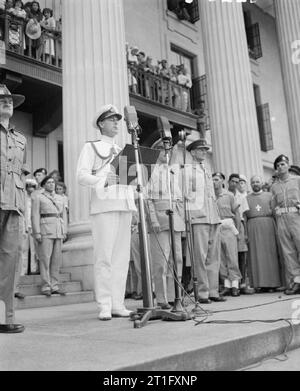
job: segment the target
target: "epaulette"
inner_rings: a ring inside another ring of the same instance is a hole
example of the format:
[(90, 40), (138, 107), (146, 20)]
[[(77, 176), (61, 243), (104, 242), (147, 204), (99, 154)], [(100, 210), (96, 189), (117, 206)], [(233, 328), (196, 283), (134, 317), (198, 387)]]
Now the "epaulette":
[(27, 138), (26, 140), (26, 137), (23, 132), (22, 132), (18, 130), (14, 129), (14, 133), (18, 136), (21, 136), (22, 140), (23, 138), (26, 143)]

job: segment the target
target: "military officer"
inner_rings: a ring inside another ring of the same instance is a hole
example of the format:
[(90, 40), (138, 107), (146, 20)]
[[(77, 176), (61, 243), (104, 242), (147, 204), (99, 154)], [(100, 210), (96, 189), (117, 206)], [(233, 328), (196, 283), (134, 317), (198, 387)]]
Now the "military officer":
[(133, 187), (118, 184), (118, 178), (112, 170), (111, 162), (122, 149), (115, 143), (114, 138), (118, 133), (118, 122), (122, 118), (115, 106), (110, 104), (102, 107), (96, 115), (93, 123), (94, 127), (100, 131), (101, 135), (100, 140), (86, 143), (83, 148), (80, 155), (77, 168), (77, 177), (79, 184), (91, 188), (90, 209), (94, 247), (94, 269), (95, 295), (100, 311), (99, 320), (110, 320), (112, 316), (121, 317), (129, 317), (131, 312), (125, 308), (124, 303), (127, 276), (130, 258), (130, 245), (132, 212), (136, 210), (134, 199)]
[(192, 173), (192, 183), (190, 187), (189, 198), (189, 205), (193, 234), (193, 238), (195, 265), (195, 271), (199, 284), (198, 294), (200, 303), (204, 304), (208, 304), (212, 301), (219, 302), (227, 300), (219, 295), (219, 279), (220, 257), (220, 227), (221, 221), (218, 211), (211, 173), (205, 166), (205, 158), (209, 149), (206, 141), (203, 137), (191, 143), (186, 150), (190, 152), (193, 158)]
[(292, 277), (292, 287), (286, 290), (285, 294), (290, 295), (300, 293), (300, 177), (291, 175), (289, 172), (289, 160), (287, 156), (283, 155), (279, 155), (274, 162), (274, 169), (277, 170), (278, 176), (278, 180), (271, 186), (272, 200), (272, 206), (275, 212), (276, 216), (278, 231), (278, 235), (282, 250), (285, 266), (289, 275)]
[(175, 291), (174, 284), (173, 267), (172, 244), (171, 246), (169, 219), (167, 212), (170, 208), (170, 192), (171, 190), (174, 224), (178, 280), (181, 280), (182, 268), (182, 257), (181, 234), (185, 230), (183, 205), (182, 198), (182, 191), (180, 185), (180, 174), (178, 165), (174, 165), (170, 168), (167, 164), (166, 154), (163, 145), (159, 144), (155, 147), (161, 151), (158, 159), (158, 163), (153, 172), (147, 187), (148, 198), (147, 200), (150, 224), (151, 226), (149, 237), (153, 278), (157, 303), (162, 309), (172, 309), (169, 303), (174, 301), (174, 295)]
[(221, 227), (220, 231), (221, 247), (221, 253), (220, 276), (224, 283), (224, 288), (221, 293), (222, 295), (226, 296), (230, 294), (235, 297), (240, 295), (239, 286), (239, 282), (241, 278), (241, 275), (238, 264), (238, 257), (237, 236), (239, 232), (237, 228), (241, 225), (240, 218), (239, 205), (231, 191), (224, 190), (224, 181), (225, 177), (223, 173), (218, 172), (213, 174), (213, 180), (219, 213), (221, 218)]
[(32, 223), (32, 229), (33, 235), (37, 243), (37, 250), (40, 263), (40, 271), (42, 282), (41, 290), (43, 295), (49, 297), (53, 294), (65, 295), (65, 291), (58, 286), (58, 281), (62, 255), (62, 240), (65, 238), (67, 230), (66, 222), (67, 220), (66, 211), (64, 207), (64, 201), (63, 197), (55, 193), (55, 182), (52, 177), (47, 176), (41, 181), (41, 186), (44, 190), (36, 194), (32, 201), (31, 215)]
[(10, 120), (13, 114), (13, 110), (24, 102), (25, 96), (11, 94), (5, 84), (0, 85), (0, 135), (1, 161), (0, 168), (1, 172), (0, 181), (0, 286), (0, 300), (3, 300), (5, 304), (5, 318), (6, 324), (0, 324), (0, 333), (16, 333), (24, 331), (24, 325), (14, 324), (14, 294), (15, 274), (22, 250), (21, 245), (24, 226), (23, 217), (25, 210), (24, 178), (29, 172), (26, 166), (26, 140), (24, 136), (11, 125)]

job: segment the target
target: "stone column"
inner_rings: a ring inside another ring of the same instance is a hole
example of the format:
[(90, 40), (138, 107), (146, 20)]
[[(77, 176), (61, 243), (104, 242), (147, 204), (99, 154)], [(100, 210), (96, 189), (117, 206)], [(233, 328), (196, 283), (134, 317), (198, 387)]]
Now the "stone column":
[(262, 174), (262, 162), (259, 138), (259, 134), (248, 50), (241, 3), (217, 1), (199, 0), (204, 49), (205, 63), (208, 87), (208, 93), (209, 111), (211, 124), (214, 168), (228, 174), (235, 172), (242, 173), (249, 177), (255, 173)]
[[(93, 262), (89, 220), (89, 195), (88, 190), (78, 185), (76, 178), (76, 166), (81, 149), (86, 141), (99, 139), (100, 134), (91, 126), (95, 114), (103, 104), (113, 103), (122, 112), (125, 105), (129, 105), (129, 99), (125, 45), (125, 34), (123, 0), (64, 0), (62, 4), (63, 60), (63, 125), (65, 174), (70, 202), (70, 238), (64, 246), (63, 267), (67, 268), (76, 266), (81, 267), (83, 262)], [(122, 121), (120, 134), (117, 141), (120, 146), (124, 145), (129, 139), (124, 121)], [(81, 268), (75, 276), (79, 277), (83, 269)], [(91, 282), (84, 287), (91, 287)], [(92, 279), (90, 273), (88, 279)]]
[(283, 76), (286, 100), (290, 132), (293, 162), (300, 166), (300, 80), (300, 0), (275, 0), (276, 24), (279, 44), (281, 57), (282, 71)]

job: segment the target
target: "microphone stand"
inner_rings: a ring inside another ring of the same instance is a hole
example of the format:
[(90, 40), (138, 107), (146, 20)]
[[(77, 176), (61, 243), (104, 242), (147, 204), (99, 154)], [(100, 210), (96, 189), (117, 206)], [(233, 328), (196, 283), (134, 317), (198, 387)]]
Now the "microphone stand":
[(129, 124), (128, 126), (128, 130), (132, 137), (132, 145), (134, 145), (137, 176), (137, 189), (138, 197), (139, 215), (140, 219), (139, 228), (141, 256), (142, 281), (143, 299), (143, 308), (139, 308), (136, 312), (132, 313), (130, 317), (134, 322), (134, 328), (143, 328), (149, 320), (158, 319), (167, 320), (168, 319), (183, 321), (188, 319), (188, 314), (182, 311), (178, 315), (167, 310), (163, 310), (159, 307), (154, 307), (152, 289), (152, 282), (150, 266), (150, 261), (145, 214), (142, 174), (139, 156), (139, 138), (138, 136), (139, 126), (134, 127)]
[(191, 311), (196, 315), (201, 313), (202, 315), (203, 311), (198, 300), (199, 299), (198, 290), (198, 280), (195, 271), (194, 243), (193, 234), (193, 228), (191, 222), (189, 202), (186, 185), (186, 135), (184, 131), (181, 132), (184, 132), (181, 139), (183, 146), (183, 162), (182, 173), (183, 191), (184, 207), (185, 223), (186, 231), (187, 249), (189, 253), (190, 257), (191, 265), (191, 273), (193, 281), (193, 289), (195, 301), (195, 306)]

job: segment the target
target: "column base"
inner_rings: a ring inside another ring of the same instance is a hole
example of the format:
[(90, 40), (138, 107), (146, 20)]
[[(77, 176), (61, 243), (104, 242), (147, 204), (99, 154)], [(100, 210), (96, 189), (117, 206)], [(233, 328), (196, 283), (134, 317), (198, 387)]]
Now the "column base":
[(69, 226), (68, 241), (63, 246), (63, 250), (61, 273), (71, 273), (72, 280), (81, 281), (83, 290), (94, 290), (94, 276), (93, 267), (94, 263), (93, 256), (93, 243), (91, 229), (90, 225), (87, 223), (81, 223)]

